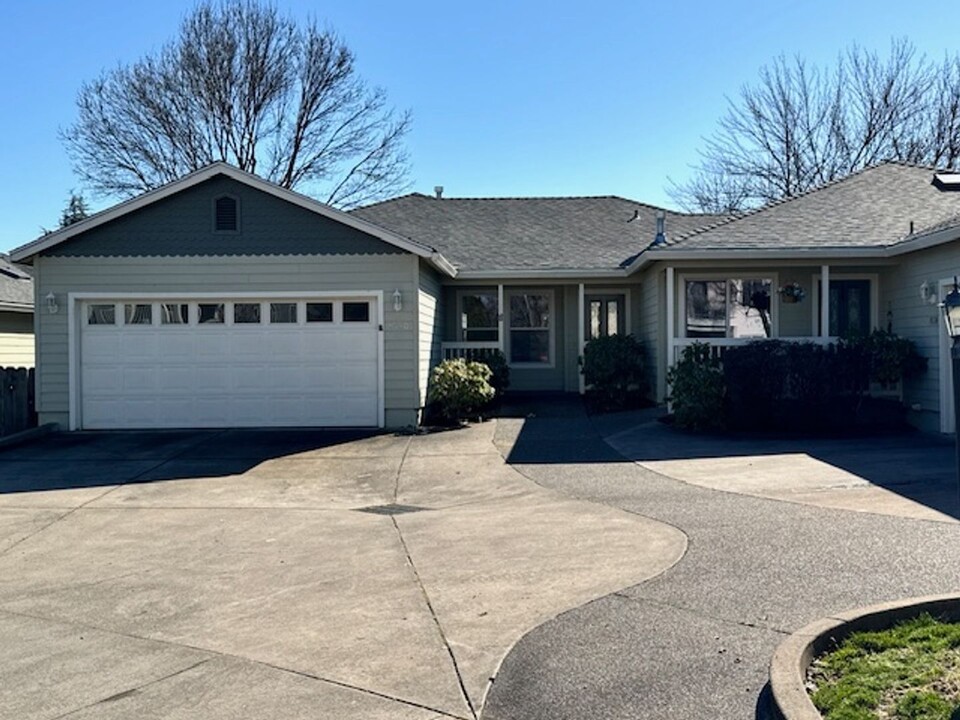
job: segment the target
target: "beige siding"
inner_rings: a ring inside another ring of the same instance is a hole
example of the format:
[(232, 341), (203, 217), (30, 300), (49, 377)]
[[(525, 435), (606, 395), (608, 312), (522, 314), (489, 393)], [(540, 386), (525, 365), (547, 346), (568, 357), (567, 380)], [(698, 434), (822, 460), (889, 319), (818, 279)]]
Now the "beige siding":
[(418, 371), (419, 406), (423, 407), (426, 403), (430, 371), (440, 360), (443, 325), (443, 308), (440, 301), (442, 292), (439, 277), (435, 271), (428, 267), (421, 260), (418, 281)]
[(35, 363), (34, 350), (35, 346), (33, 334), (23, 333), (0, 333), (0, 367), (18, 367), (33, 368)]
[[(410, 255), (382, 255), (374, 256), (272, 256), (266, 257), (38, 258), (37, 297), (55, 292), (63, 309), (58, 314), (37, 313), (39, 328), (39, 376), (38, 409), (42, 422), (68, 423), (69, 393), (67, 294), (78, 292), (126, 293), (267, 292), (354, 291), (380, 291), (384, 297), (384, 384), (386, 424), (392, 428), (416, 423), (419, 401), (417, 385), (418, 359), (415, 330), (418, 310), (416, 280), (418, 259)], [(393, 310), (392, 295), (397, 288), (409, 299), (399, 313)]]
[(925, 281), (937, 292), (941, 280), (948, 280), (960, 272), (960, 241), (903, 256), (898, 268), (891, 273), (892, 279), (882, 301), (882, 309), (889, 309), (893, 331), (914, 341), (920, 351), (928, 360), (928, 371), (922, 376), (904, 387), (904, 398), (908, 406), (919, 405), (919, 409), (911, 414), (911, 421), (924, 430), (940, 431), (940, 401), (941, 337), (944, 333), (939, 307), (923, 302), (920, 296), (920, 287)]

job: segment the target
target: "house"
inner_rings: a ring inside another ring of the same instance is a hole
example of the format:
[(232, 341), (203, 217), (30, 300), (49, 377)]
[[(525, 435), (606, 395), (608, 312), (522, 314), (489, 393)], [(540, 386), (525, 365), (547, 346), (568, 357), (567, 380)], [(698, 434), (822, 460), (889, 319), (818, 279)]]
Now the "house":
[(0, 255), (0, 367), (19, 367), (32, 368), (34, 364), (34, 329), (33, 324), (34, 302), (33, 280), (25, 267), (12, 264), (5, 256)]
[[(902, 390), (919, 426), (952, 431), (946, 353), (936, 303), (960, 266), (960, 187), (956, 177), (898, 163), (881, 165), (804, 195), (737, 218), (677, 213), (619, 197), (456, 199), (413, 194), (344, 213), (218, 162), (184, 178), (14, 250), (13, 260), (32, 264), (35, 275), (40, 345), (37, 397), (40, 420), (72, 428), (272, 426), (402, 426), (416, 423), (425, 400), (430, 368), (445, 357), (477, 357), (500, 349), (511, 364), (511, 387), (520, 391), (578, 392), (583, 389), (578, 360), (585, 342), (600, 335), (631, 332), (648, 347), (658, 401), (666, 396), (665, 372), (685, 345), (699, 339), (722, 349), (759, 338), (776, 337), (827, 343), (841, 334), (885, 326), (914, 339), (932, 362), (927, 376)], [(802, 300), (777, 290), (788, 285), (801, 289)]]

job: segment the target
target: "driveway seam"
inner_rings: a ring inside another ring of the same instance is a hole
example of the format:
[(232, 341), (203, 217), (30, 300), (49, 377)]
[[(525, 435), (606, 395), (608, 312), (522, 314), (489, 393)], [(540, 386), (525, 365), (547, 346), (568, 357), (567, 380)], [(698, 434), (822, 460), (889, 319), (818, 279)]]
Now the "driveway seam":
[(400, 484), (401, 474), (409, 452), (411, 447), (414, 435), (410, 435), (407, 439), (406, 445), (398, 463), (395, 478), (395, 484), (393, 498), (394, 503), (398, 503)]
[(763, 624), (731, 619), (718, 615), (698, 611), (693, 608), (677, 604), (659, 601), (653, 599), (646, 596), (633, 596), (626, 594), (626, 591), (618, 591), (609, 595), (628, 602), (639, 604), (645, 604), (674, 610), (698, 617), (716, 621), (724, 624), (754, 629), (765, 630), (783, 635), (790, 635), (791, 631)]
[(55, 716), (52, 720), (61, 720), (76, 714), (103, 704), (119, 700), (136, 693), (143, 689), (162, 682), (194, 669), (210, 661), (213, 658), (205, 658), (185, 668), (170, 673), (162, 677), (148, 681), (138, 686), (122, 691), (59, 715)]
[(455, 655), (443, 629), (442, 625), (426, 590), (395, 517), (391, 516), (391, 521), (396, 531), (398, 538), (414, 577), (416, 583), (424, 599), (425, 603), (450, 659), (462, 696), (472, 716), (476, 720), (478, 716), (467, 690)]
[[(269, 662), (217, 650), (161, 638), (150, 637), (116, 630), (73, 620), (56, 618), (15, 611), (0, 606), (0, 613), (12, 616), (67, 625), (134, 640), (156, 643), (250, 663), (285, 673), (303, 677), (386, 700), (436, 713), (443, 717), (461, 720), (476, 720), (475, 715), (472, 719), (459, 715), (455, 715), (427, 705), (330, 678), (274, 664)], [(80, 709), (71, 711), (76, 712)]]

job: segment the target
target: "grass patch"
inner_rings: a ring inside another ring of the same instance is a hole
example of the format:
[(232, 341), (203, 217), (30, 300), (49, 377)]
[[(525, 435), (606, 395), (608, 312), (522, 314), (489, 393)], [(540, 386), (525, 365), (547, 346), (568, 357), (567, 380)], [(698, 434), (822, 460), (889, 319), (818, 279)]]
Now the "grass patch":
[(853, 633), (833, 651), (815, 660), (808, 674), (812, 701), (827, 720), (960, 720), (960, 624), (939, 622), (927, 613), (885, 631)]

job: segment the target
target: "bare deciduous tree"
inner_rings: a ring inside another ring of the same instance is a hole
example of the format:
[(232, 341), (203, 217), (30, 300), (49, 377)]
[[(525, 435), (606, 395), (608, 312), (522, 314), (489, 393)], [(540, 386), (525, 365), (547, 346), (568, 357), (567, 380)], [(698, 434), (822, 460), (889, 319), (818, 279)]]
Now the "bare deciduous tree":
[(757, 84), (742, 87), (737, 100), (731, 100), (716, 132), (706, 140), (692, 178), (683, 184), (672, 183), (671, 194), (686, 209), (713, 212), (735, 212), (778, 199), (787, 198), (887, 159), (955, 168), (960, 160), (960, 58), (954, 56), (935, 63), (922, 56), (908, 40), (897, 40), (886, 57), (853, 45), (840, 55), (835, 66), (827, 70), (810, 65), (801, 58), (779, 58), (761, 69)]
[(348, 208), (398, 192), (406, 186), (409, 162), (402, 142), (411, 124), (409, 112), (397, 113), (388, 105), (384, 90), (368, 87), (356, 73), (353, 54), (335, 33), (312, 22), (303, 27), (256, 0), (206, 0), (184, 19), (176, 39), (130, 66), (120, 66), (83, 85), (78, 95), (78, 120), (61, 134), (80, 177), (98, 195), (128, 197), (154, 188), (219, 159), (288, 187), (304, 190), (331, 204)]

